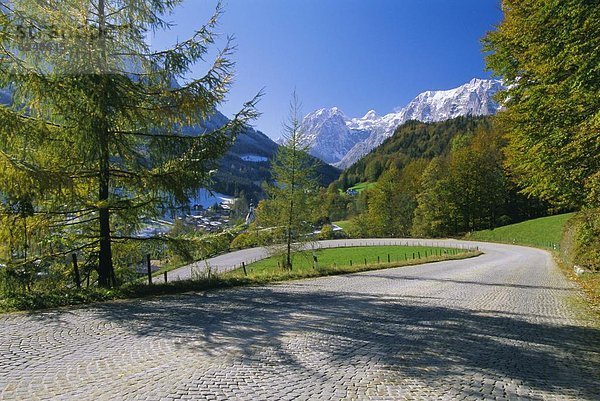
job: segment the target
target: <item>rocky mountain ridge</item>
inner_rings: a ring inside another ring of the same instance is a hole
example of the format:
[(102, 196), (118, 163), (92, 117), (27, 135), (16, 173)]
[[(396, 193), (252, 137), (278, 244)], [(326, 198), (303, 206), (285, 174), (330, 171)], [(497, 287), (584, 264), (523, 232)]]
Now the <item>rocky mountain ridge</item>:
[(477, 116), (496, 114), (501, 107), (493, 98), (494, 94), (504, 89), (502, 82), (498, 80), (472, 79), (471, 81), (454, 89), (437, 91), (427, 91), (420, 94), (405, 106), (383, 116), (380, 116), (372, 109), (362, 117), (356, 118), (347, 117), (339, 108), (320, 109), (308, 114), (303, 120), (302, 124), (306, 137), (306, 141), (312, 155), (336, 167), (347, 168), (353, 164), (392, 135), (397, 127), (407, 121), (414, 120), (425, 122), (437, 122), (468, 115)]

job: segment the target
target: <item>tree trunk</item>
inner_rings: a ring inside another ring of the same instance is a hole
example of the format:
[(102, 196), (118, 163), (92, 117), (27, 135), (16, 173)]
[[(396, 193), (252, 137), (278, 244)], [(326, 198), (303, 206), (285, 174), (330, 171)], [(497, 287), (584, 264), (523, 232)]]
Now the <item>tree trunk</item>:
[(296, 162), (297, 154), (296, 150), (297, 142), (297, 134), (295, 130), (292, 137), (292, 159), (291, 172), (290, 195), (290, 203), (288, 223), (287, 247), (286, 264), (286, 268), (292, 271), (291, 252), (292, 232), (293, 224), (294, 202), (295, 188), (296, 183), (295, 182)]
[(288, 223), (287, 238), (287, 243), (286, 264), (286, 268), (290, 270), (292, 269), (291, 256), (292, 231), (293, 215), (292, 217), (293, 209), (293, 196), (290, 202), (290, 210)]
[[(105, 121), (101, 121), (98, 127), (99, 161), (99, 218), (100, 232), (99, 249), (98, 281), (100, 287), (109, 288), (115, 285), (115, 277), (112, 257), (111, 240), (109, 199), (110, 189), (110, 155), (108, 131)], [(100, 50), (102, 54), (103, 61), (106, 61), (105, 47), (104, 45), (106, 24), (105, 17), (105, 0), (99, 0), (98, 5)], [(98, 77), (102, 86), (111, 84), (102, 74), (109, 72), (101, 69)], [(103, 93), (101, 95), (100, 102), (104, 105), (106, 100)], [(106, 118), (105, 114), (102, 118)]]
[(288, 230), (287, 248), (286, 261), (286, 268), (290, 270), (292, 269), (291, 260), (291, 230)]
[(109, 186), (110, 182), (109, 163), (109, 158), (108, 139), (106, 134), (100, 134), (100, 145), (101, 149), (100, 154), (99, 195), (99, 201), (101, 206), (99, 210), (100, 239), (99, 243), (100, 247), (99, 256), (99, 266), (98, 270), (99, 276), (99, 286), (106, 288), (110, 288), (114, 278), (112, 258), (110, 220), (110, 211), (107, 204), (109, 197)]

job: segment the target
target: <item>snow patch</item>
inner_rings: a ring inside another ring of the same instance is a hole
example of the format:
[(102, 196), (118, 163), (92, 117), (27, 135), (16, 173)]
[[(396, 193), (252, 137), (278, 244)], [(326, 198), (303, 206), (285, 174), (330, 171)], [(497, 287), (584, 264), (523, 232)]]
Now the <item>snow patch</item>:
[(193, 208), (194, 205), (200, 205), (206, 209), (211, 207), (216, 203), (221, 205), (225, 205), (229, 206), (233, 205), (234, 201), (233, 197), (215, 192), (211, 192), (206, 189), (201, 189), (195, 194), (197, 195), (190, 200), (190, 204)]
[(239, 157), (244, 161), (251, 162), (266, 162), (270, 159), (268, 158), (263, 156), (253, 155), (243, 155)]

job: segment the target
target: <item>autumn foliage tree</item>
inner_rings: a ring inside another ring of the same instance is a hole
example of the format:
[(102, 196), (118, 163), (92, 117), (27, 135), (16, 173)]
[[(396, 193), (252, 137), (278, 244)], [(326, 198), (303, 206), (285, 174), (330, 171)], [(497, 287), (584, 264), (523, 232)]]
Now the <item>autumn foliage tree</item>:
[(489, 33), (484, 40), (488, 68), (504, 80), (509, 89), (503, 93), (503, 103), (507, 109), (498, 115), (508, 134), (507, 162), (513, 176), (526, 194), (548, 200), (558, 207), (571, 208), (587, 205), (600, 206), (600, 95), (600, 8), (597, 1), (583, 0), (502, 0), (504, 19), (495, 30)]

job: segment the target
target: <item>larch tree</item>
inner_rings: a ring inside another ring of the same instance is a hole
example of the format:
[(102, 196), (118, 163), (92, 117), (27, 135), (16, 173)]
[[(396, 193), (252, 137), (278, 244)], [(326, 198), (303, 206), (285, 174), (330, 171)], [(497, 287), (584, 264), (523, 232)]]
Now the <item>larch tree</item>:
[(275, 253), (283, 255), (283, 268), (291, 270), (293, 262), (293, 253), (303, 249), (312, 239), (311, 234), (314, 228), (312, 224), (316, 200), (318, 199), (317, 162), (308, 153), (308, 145), (306, 135), (301, 123), (300, 106), (296, 93), (294, 93), (290, 105), (290, 113), (287, 121), (284, 125), (283, 142), (272, 161), (272, 178), (273, 182), (266, 187), (267, 197), (257, 210), (257, 220), (260, 225), (273, 230), (273, 240), (279, 245), (274, 246)]
[(113, 246), (142, 240), (137, 234), (144, 219), (161, 216), (166, 209), (186, 204), (197, 189), (205, 185), (215, 164), (247, 122), (256, 116), (255, 99), (246, 103), (238, 114), (221, 128), (191, 135), (189, 126), (199, 130), (225, 98), (232, 81), (232, 47), (227, 43), (201, 77), (190, 78), (191, 68), (204, 60), (216, 38), (215, 29), (222, 7), (187, 40), (176, 43), (172, 48), (153, 51), (147, 40), (152, 33), (171, 27), (166, 17), (182, 0), (13, 0), (0, 3), (0, 86), (10, 94), (10, 102), (0, 106), (0, 193), (4, 199), (28, 200), (32, 206), (11, 215), (37, 219), (38, 231), (54, 237), (57, 241), (38, 241), (35, 255), (30, 254), (24, 259), (40, 259), (79, 250), (96, 256), (99, 286), (114, 286)]

